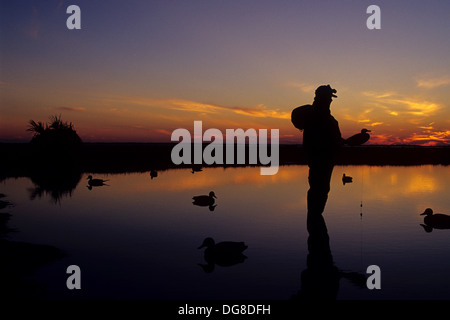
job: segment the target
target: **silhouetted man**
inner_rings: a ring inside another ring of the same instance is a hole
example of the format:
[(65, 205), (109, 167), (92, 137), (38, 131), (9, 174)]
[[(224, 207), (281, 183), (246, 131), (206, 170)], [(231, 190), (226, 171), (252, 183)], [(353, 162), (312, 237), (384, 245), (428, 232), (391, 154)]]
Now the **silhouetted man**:
[(308, 192), (308, 214), (314, 213), (321, 214), (324, 208), (320, 204), (325, 204), (330, 187), (330, 181), (334, 165), (335, 158), (343, 143), (338, 123), (335, 118), (331, 115), (330, 108), (332, 97), (336, 97), (336, 90), (331, 88), (330, 85), (322, 85), (316, 89), (314, 101), (311, 110), (305, 123), (303, 138), (303, 146), (307, 157), (309, 169), (309, 177), (308, 177), (310, 188)]
[(354, 272), (345, 272), (338, 269), (334, 264), (330, 246), (330, 241), (325, 221), (322, 214), (326, 205), (335, 158), (344, 141), (341, 136), (338, 123), (331, 114), (330, 109), (332, 97), (336, 97), (336, 90), (326, 85), (317, 88), (315, 92), (315, 98), (310, 111), (303, 113), (306, 117), (304, 123), (303, 144), (307, 157), (309, 169), (309, 182), (310, 188), (307, 194), (307, 216), (308, 244), (307, 267), (302, 273), (301, 278), (302, 282), (301, 289), (293, 298), (308, 299), (336, 299), (339, 287), (340, 278), (345, 277), (362, 288), (365, 284), (365, 276)]

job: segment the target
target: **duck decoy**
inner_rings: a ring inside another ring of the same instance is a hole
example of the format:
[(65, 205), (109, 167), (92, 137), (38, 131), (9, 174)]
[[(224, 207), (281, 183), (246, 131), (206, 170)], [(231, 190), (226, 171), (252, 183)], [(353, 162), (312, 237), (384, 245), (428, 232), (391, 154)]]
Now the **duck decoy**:
[(371, 132), (371, 131), (366, 129), (362, 129), (360, 133), (354, 135), (346, 139), (345, 142), (347, 145), (354, 146), (361, 145), (368, 141), (370, 139), (370, 135), (366, 132)]
[(215, 264), (223, 267), (230, 266), (240, 263), (244, 262), (247, 257), (242, 252), (249, 247), (243, 242), (224, 241), (216, 244), (213, 238), (208, 237), (204, 239), (202, 245), (198, 249), (206, 248), (204, 254), (205, 261), (207, 262), (207, 265), (199, 264), (203, 268), (205, 272), (213, 272)]
[(349, 176), (346, 176), (344, 172), (342, 179), (344, 186), (346, 183), (350, 183), (354, 182), (352, 180), (353, 178)]
[(450, 216), (445, 214), (438, 213), (434, 214), (432, 209), (431, 208), (427, 208), (421, 215), (425, 215), (424, 220), (424, 224), (420, 224), (425, 230), (426, 232), (430, 232), (434, 229), (450, 229)]
[(91, 190), (93, 186), (99, 186), (108, 185), (104, 183), (110, 180), (97, 179), (93, 179), (92, 175), (90, 175), (87, 177), (88, 183), (88, 189)]
[(193, 204), (199, 206), (208, 206), (211, 212), (212, 211), (213, 211), (216, 205), (215, 204), (215, 199), (213, 198), (217, 198), (214, 192), (212, 191), (208, 194), (210, 195), (205, 195), (195, 196), (191, 199), (193, 199)]
[(201, 172), (202, 170), (202, 165), (193, 165), (191, 169), (192, 169), (192, 174), (194, 174), (196, 172)]

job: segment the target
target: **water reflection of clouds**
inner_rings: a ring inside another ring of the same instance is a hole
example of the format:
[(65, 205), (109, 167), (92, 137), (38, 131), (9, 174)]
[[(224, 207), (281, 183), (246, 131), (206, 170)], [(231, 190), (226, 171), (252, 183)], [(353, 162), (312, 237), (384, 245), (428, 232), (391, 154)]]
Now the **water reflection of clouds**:
[[(397, 201), (398, 197), (421, 196), (442, 191), (446, 189), (446, 182), (450, 177), (450, 172), (443, 167), (428, 165), (430, 166), (407, 167), (388, 167), (352, 166), (344, 167), (346, 172), (351, 172), (354, 179), (353, 186), (349, 186), (350, 188), (354, 187), (353, 192), (359, 191), (366, 200), (375, 199), (389, 201)], [(348, 187), (346, 191), (350, 191)]]
[(441, 188), (437, 179), (431, 176), (423, 175), (418, 175), (412, 176), (405, 191), (406, 194), (419, 193), (431, 193), (440, 190)]
[[(202, 172), (193, 174), (189, 169), (181, 169), (165, 171), (160, 172), (158, 179), (153, 181), (140, 173), (124, 175), (115, 175), (114, 179), (115, 185), (120, 186), (120, 190), (127, 190), (135, 192), (143, 192), (155, 189), (159, 191), (182, 191), (231, 185), (243, 185), (250, 184), (255, 187), (262, 187), (270, 184), (277, 183), (306, 181), (307, 175), (307, 166), (282, 166), (276, 175), (268, 176), (264, 176), (260, 175), (260, 167), (231, 168), (204, 168)], [(133, 180), (126, 177), (130, 175), (133, 175)], [(110, 188), (112, 192), (115, 188)]]
[[(136, 202), (143, 202), (139, 195), (151, 194), (157, 197), (153, 200), (166, 202), (170, 195), (174, 200), (179, 192), (208, 192), (215, 189), (221, 199), (221, 209), (226, 204), (224, 199), (232, 199), (232, 204), (237, 207), (252, 205), (257, 207), (268, 201), (269, 206), (274, 200), (279, 202), (279, 211), (293, 212), (306, 208), (306, 200), (300, 190), (307, 187), (308, 166), (281, 166), (278, 174), (271, 176), (261, 176), (259, 167), (233, 168), (207, 168), (202, 172), (193, 174), (187, 169), (170, 170), (161, 172), (157, 180), (151, 180), (148, 174), (135, 173), (123, 175), (111, 175), (111, 186), (102, 192), (110, 197), (116, 194), (121, 197), (136, 198)], [(366, 206), (371, 202), (378, 206), (382, 204), (400, 208), (409, 203), (408, 199), (415, 196), (423, 205), (431, 206), (433, 201), (442, 197), (442, 193), (446, 188), (446, 182), (450, 177), (450, 173), (445, 167), (435, 166), (402, 167), (352, 166), (336, 166), (332, 180), (332, 191), (329, 196), (339, 207), (347, 207), (352, 204), (358, 206), (363, 199)], [(354, 179), (354, 183), (343, 186), (341, 180), (342, 172), (352, 175)], [(189, 194), (189, 199), (195, 194)], [(101, 196), (97, 192), (96, 197)]]

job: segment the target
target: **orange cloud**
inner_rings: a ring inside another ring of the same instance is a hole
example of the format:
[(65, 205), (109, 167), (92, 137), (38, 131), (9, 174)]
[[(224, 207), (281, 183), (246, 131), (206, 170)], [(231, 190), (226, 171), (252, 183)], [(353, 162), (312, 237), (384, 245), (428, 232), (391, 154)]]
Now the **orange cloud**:
[(265, 117), (284, 119), (290, 119), (290, 112), (281, 112), (276, 109), (270, 109), (265, 106), (261, 104), (256, 107), (244, 107), (224, 106), (212, 104), (207, 104), (199, 102), (194, 101), (182, 100), (163, 100), (162, 102), (167, 104), (167, 107), (175, 110), (179, 110), (196, 112), (213, 113), (217, 113), (222, 110), (226, 111), (230, 111), (238, 114), (255, 117)]
[(373, 122), (371, 119), (370, 114), (374, 112), (374, 108), (367, 108), (358, 113), (351, 113), (353, 114), (347, 113), (347, 112), (340, 116), (343, 119), (353, 122), (364, 124), (377, 123), (374, 125), (380, 124), (380, 122)]
[(397, 116), (402, 114), (428, 117), (432, 115), (437, 111), (443, 107), (436, 103), (412, 97), (408, 97), (397, 94), (393, 92), (380, 93), (372, 92), (363, 92), (362, 94), (367, 97), (373, 100), (368, 102), (375, 107), (383, 110), (390, 115)]
[(306, 93), (314, 93), (314, 92), (317, 87), (317, 86), (309, 84), (303, 83), (291, 82), (289, 82), (285, 84), (285, 86), (290, 87), (297, 88)]
[(441, 77), (422, 79), (417, 79), (417, 87), (423, 87), (421, 88), (431, 89), (442, 86), (450, 85), (450, 76), (446, 75)]
[(407, 144), (427, 146), (441, 146), (450, 145), (450, 130), (432, 130), (426, 129), (421, 131), (401, 136), (395, 136), (392, 134), (372, 134), (370, 140), (372, 144)]
[(55, 108), (56, 110), (69, 111), (82, 111), (86, 110), (85, 108), (81, 107), (59, 107)]
[(274, 118), (283, 119), (290, 119), (290, 112), (284, 112), (277, 109), (271, 109), (266, 106), (261, 104), (254, 107), (224, 106), (216, 104), (180, 99), (158, 99), (143, 97), (138, 97), (117, 96), (113, 97), (109, 97), (103, 100), (124, 105), (130, 104), (139, 105), (146, 107), (160, 108), (181, 111), (193, 112), (209, 114), (216, 114), (222, 111), (229, 111), (238, 114), (254, 117)]

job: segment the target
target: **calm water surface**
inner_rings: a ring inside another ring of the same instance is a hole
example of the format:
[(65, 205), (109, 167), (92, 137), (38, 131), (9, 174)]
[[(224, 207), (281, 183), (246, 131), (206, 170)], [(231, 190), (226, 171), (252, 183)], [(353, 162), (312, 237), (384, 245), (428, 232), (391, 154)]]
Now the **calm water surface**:
[[(93, 173), (94, 178), (109, 179), (107, 186), (87, 188), (87, 174), (82, 176), (76, 188), (56, 201), (48, 193), (33, 197), (37, 186), (29, 178), (7, 179), (0, 184), (0, 190), (16, 206), (6, 209), (12, 216), (7, 225), (18, 230), (9, 234), (9, 240), (51, 245), (65, 251), (67, 256), (39, 269), (31, 278), (41, 284), (43, 297), (49, 299), (206, 299), (274, 299), (287, 300), (299, 294), (302, 284), (302, 273), (307, 267), (306, 201), (308, 168), (304, 166), (282, 166), (276, 176), (261, 176), (259, 168), (206, 168), (193, 174), (187, 169), (161, 171), (156, 178), (151, 179), (149, 172), (143, 173), (101, 175)], [(372, 290), (356, 285), (346, 277), (340, 278), (337, 299), (450, 299), (450, 230), (433, 230), (427, 233), (422, 226), (424, 209), (430, 207), (436, 212), (450, 214), (449, 180), (450, 168), (442, 166), (397, 167), (335, 166), (330, 191), (324, 213), (334, 265), (342, 272), (366, 275), (367, 266), (375, 264), (381, 268), (381, 290)], [(205, 272), (201, 265), (206, 264), (202, 250), (197, 249), (205, 237), (212, 237), (217, 241), (244, 241), (248, 246), (245, 262), (225, 267), (216, 265), (212, 272)], [(66, 268), (73, 263), (81, 268), (81, 290), (67, 290), (66, 285)], [(192, 205), (192, 197), (214, 191), (217, 196), (215, 210)], [(353, 176), (353, 183), (342, 184), (342, 173)]]

